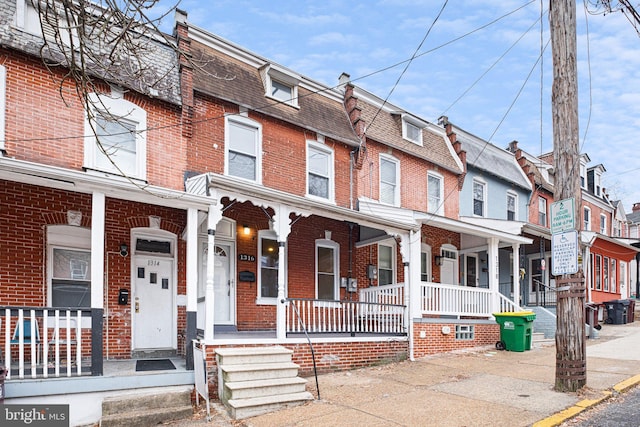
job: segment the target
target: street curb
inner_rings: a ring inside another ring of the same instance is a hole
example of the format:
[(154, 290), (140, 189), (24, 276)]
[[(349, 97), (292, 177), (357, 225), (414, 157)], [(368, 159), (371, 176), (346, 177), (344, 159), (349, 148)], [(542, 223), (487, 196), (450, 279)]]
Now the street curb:
[(624, 392), (639, 384), (640, 384), (640, 374), (616, 384), (612, 387), (613, 391), (604, 391), (602, 397), (594, 399), (586, 399), (578, 402), (574, 405), (564, 410), (533, 424), (532, 427), (555, 427), (576, 416), (580, 413), (601, 403), (611, 398), (614, 394)]

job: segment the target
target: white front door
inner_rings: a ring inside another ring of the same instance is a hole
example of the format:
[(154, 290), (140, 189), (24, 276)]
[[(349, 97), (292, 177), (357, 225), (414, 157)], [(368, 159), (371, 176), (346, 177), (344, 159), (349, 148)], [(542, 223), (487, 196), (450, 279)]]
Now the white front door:
[(148, 256), (135, 256), (134, 261), (134, 285), (132, 290), (133, 334), (133, 350), (148, 349), (176, 349), (174, 328), (175, 322), (175, 285), (173, 275), (173, 260), (164, 258)]
[(235, 261), (234, 248), (233, 243), (220, 243), (216, 242), (214, 256), (214, 324), (223, 325), (231, 325), (235, 324), (235, 286), (234, 275), (231, 273), (235, 271), (234, 259)]

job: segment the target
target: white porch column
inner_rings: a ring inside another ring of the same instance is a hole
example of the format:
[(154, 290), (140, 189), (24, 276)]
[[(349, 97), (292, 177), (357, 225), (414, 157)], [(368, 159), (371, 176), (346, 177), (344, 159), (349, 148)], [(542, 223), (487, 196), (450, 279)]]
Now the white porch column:
[(513, 284), (513, 300), (518, 308), (520, 307), (520, 263), (519, 265), (520, 258), (519, 254), (520, 246), (519, 242), (512, 245), (513, 257), (512, 255)]
[(214, 336), (214, 265), (215, 243), (215, 234), (216, 226), (222, 217), (221, 204), (217, 205), (210, 205), (208, 210), (207, 231), (207, 255), (206, 268), (207, 274), (206, 278), (205, 299), (205, 327), (204, 336), (206, 342), (213, 340)]
[(404, 292), (405, 318), (407, 323), (406, 327), (409, 340), (409, 359), (414, 361), (413, 318), (420, 317), (421, 303), (421, 261), (420, 257), (421, 249), (421, 235), (420, 230), (411, 230), (408, 235), (402, 235), (400, 247), (402, 257), (404, 265), (405, 283)]
[(197, 338), (197, 302), (198, 280), (198, 244), (197, 239), (198, 217), (198, 210), (195, 208), (188, 208), (187, 213), (186, 246), (186, 329), (185, 333), (186, 341), (186, 363), (187, 369), (193, 369), (194, 362), (192, 341)]
[(187, 299), (186, 312), (197, 312), (197, 307), (198, 264), (197, 260), (198, 258), (197, 232), (198, 226), (198, 210), (195, 208), (189, 208), (187, 211), (186, 249), (186, 297)]
[(492, 306), (491, 308), (492, 312), (499, 312), (499, 257), (498, 250), (499, 238), (492, 237), (487, 239), (488, 247), (487, 253), (488, 261), (488, 282), (492, 297)]
[(278, 340), (284, 340), (286, 336), (286, 273), (285, 269), (286, 263), (286, 241), (291, 230), (291, 226), (289, 217), (291, 210), (282, 205), (273, 208), (275, 212), (273, 219), (274, 221), (274, 231), (276, 232), (279, 250), (278, 257), (279, 266), (278, 271), (278, 281), (276, 315), (276, 336)]
[(104, 309), (104, 272), (105, 250), (105, 194), (100, 192), (93, 192), (92, 197), (91, 237), (91, 308)]

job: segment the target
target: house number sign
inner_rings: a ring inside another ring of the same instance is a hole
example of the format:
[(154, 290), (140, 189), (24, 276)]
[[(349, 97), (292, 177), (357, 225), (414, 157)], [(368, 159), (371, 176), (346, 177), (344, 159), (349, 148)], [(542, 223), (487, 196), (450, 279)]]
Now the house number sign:
[(244, 254), (239, 254), (238, 257), (239, 261), (242, 261), (255, 262), (255, 259), (256, 260), (254, 255)]

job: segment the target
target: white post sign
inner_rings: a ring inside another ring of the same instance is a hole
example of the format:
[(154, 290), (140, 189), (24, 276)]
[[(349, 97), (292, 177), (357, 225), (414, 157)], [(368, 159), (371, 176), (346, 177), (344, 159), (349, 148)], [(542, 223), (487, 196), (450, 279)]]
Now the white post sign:
[(550, 210), (551, 224), (550, 222), (551, 233), (554, 234), (576, 229), (575, 228), (575, 198), (568, 198), (551, 204)]
[(578, 231), (575, 230), (552, 234), (552, 242), (551, 240), (553, 262), (552, 263), (552, 273), (554, 276), (574, 274), (578, 272)]

